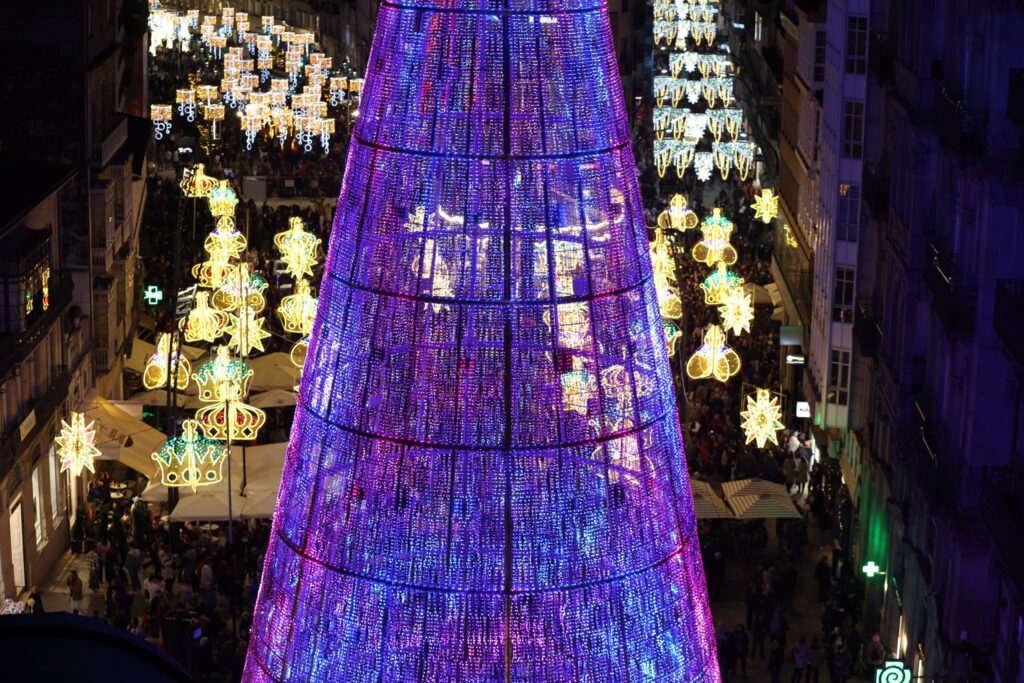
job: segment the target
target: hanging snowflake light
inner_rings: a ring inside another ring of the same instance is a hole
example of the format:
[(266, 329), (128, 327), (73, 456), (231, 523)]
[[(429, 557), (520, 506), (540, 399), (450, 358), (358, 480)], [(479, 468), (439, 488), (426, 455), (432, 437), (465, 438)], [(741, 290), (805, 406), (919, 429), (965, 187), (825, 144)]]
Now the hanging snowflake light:
[(763, 189), (760, 195), (754, 197), (753, 206), (755, 213), (755, 219), (760, 219), (766, 224), (770, 223), (778, 214), (778, 198), (771, 189)]
[(746, 410), (741, 411), (742, 422), (741, 426), (746, 435), (746, 443), (756, 442), (757, 448), (764, 448), (766, 443), (778, 444), (777, 432), (785, 427), (781, 421), (782, 413), (778, 397), (772, 395), (767, 389), (757, 388), (755, 394), (746, 396)]
[(721, 315), (723, 328), (731, 331), (734, 336), (750, 330), (750, 324), (754, 316), (754, 312), (751, 293), (741, 286), (736, 286), (727, 292), (720, 300), (719, 311)]
[(96, 446), (95, 422), (86, 423), (83, 413), (72, 412), (70, 424), (62, 420), (60, 436), (55, 437), (56, 451), (61, 461), (61, 472), (71, 471), (73, 477), (77, 477), (81, 475), (83, 468), (95, 473), (93, 461), (102, 454)]
[(262, 328), (264, 318), (256, 318), (253, 309), (248, 307), (243, 307), (240, 315), (230, 314), (229, 319), (229, 324), (226, 331), (229, 336), (228, 345), (234, 349), (240, 356), (248, 356), (253, 350), (264, 351), (263, 340), (271, 336)]

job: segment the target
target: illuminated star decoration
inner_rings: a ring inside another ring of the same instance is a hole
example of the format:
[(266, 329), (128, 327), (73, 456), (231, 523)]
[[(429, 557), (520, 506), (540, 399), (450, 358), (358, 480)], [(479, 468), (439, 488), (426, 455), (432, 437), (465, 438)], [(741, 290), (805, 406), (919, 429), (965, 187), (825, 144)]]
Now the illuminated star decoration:
[(778, 397), (774, 396), (766, 389), (757, 388), (755, 394), (746, 396), (747, 409), (741, 412), (742, 421), (741, 426), (746, 435), (746, 443), (756, 442), (758, 448), (764, 448), (767, 442), (778, 444), (777, 431), (785, 428), (781, 421), (782, 414)]
[(712, 215), (706, 217), (701, 226), (703, 237), (692, 249), (691, 254), (696, 261), (711, 266), (720, 260), (727, 265), (733, 265), (737, 259), (736, 249), (728, 242), (734, 227), (728, 218), (722, 215), (720, 208), (714, 208)]
[(230, 338), (228, 343), (240, 356), (246, 356), (253, 350), (264, 351), (263, 340), (271, 336), (262, 328), (263, 318), (256, 318), (254, 311), (248, 307), (244, 307), (239, 315), (231, 314), (229, 318), (229, 324), (226, 331)]
[(730, 290), (721, 301), (719, 305), (719, 311), (721, 315), (723, 328), (731, 331), (734, 336), (750, 330), (750, 324), (754, 316), (754, 312), (751, 294), (741, 285)]
[(227, 322), (227, 315), (223, 312), (214, 309), (209, 306), (210, 293), (205, 291), (196, 291), (194, 305), (186, 317), (182, 318), (179, 324), (186, 341), (193, 342), (201, 341), (212, 342), (222, 335)]
[(321, 240), (305, 230), (302, 219), (297, 217), (292, 217), (289, 221), (290, 225), (289, 229), (275, 235), (274, 240), (276, 246), (287, 266), (288, 273), (296, 278), (304, 276), (312, 276), (312, 268), (317, 264), (317, 253)]
[(763, 189), (760, 195), (754, 197), (753, 206), (755, 213), (755, 219), (760, 219), (766, 224), (770, 223), (778, 214), (778, 197), (774, 195), (771, 189)]
[(687, 199), (684, 195), (678, 194), (674, 194), (670, 199), (668, 208), (659, 214), (657, 218), (658, 227), (662, 229), (672, 229), (680, 231), (684, 231), (698, 227), (699, 219), (695, 212), (687, 208)]
[(198, 486), (217, 484), (222, 480), (222, 466), (228, 455), (227, 447), (216, 441), (199, 436), (199, 423), (194, 420), (186, 420), (181, 424), (182, 432), (180, 436), (167, 439), (157, 452), (153, 453), (151, 457), (160, 466), (162, 483), (169, 487), (180, 487), (189, 486), (194, 493)]
[(70, 470), (75, 478), (80, 476), (83, 468), (87, 469), (91, 472), (95, 472), (93, 460), (102, 454), (95, 444), (96, 437), (94, 421), (86, 424), (83, 413), (71, 412), (71, 424), (62, 420), (60, 435), (55, 438), (55, 442), (61, 461), (61, 473)]
[(741, 363), (738, 354), (725, 343), (725, 333), (719, 325), (711, 325), (705, 333), (702, 345), (697, 349), (687, 362), (686, 369), (688, 377), (695, 380), (712, 377), (718, 381), (725, 382), (739, 371)]

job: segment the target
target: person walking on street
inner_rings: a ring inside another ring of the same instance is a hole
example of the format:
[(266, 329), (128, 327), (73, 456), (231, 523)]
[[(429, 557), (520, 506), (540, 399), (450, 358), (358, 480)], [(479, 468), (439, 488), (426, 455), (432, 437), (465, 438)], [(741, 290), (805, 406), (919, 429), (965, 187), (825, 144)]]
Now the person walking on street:
[(814, 575), (818, 586), (818, 598), (819, 602), (823, 603), (827, 602), (829, 592), (831, 588), (831, 571), (829, 566), (827, 557), (823, 554), (815, 567)]
[(743, 679), (746, 680), (747, 676), (747, 660), (749, 653), (749, 637), (747, 631), (742, 623), (738, 623), (735, 628), (732, 634), (732, 653), (735, 660), (739, 665), (740, 672)]
[(805, 679), (806, 683), (819, 683), (820, 669), (824, 659), (824, 652), (818, 641), (817, 637), (813, 637), (804, 657), (806, 668), (806, 672)]
[(785, 652), (782, 644), (778, 639), (772, 638), (768, 659), (768, 669), (771, 679), (771, 683), (780, 683), (780, 678)]
[(42, 596), (36, 585), (32, 585), (30, 594), (29, 594), (27, 603), (31, 610), (31, 613), (38, 614), (44, 613), (44, 609), (43, 605)]
[(806, 639), (802, 636), (797, 643), (793, 645), (790, 651), (790, 659), (793, 664), (793, 673), (791, 679), (791, 683), (803, 683), (803, 677), (806, 664), (805, 656), (806, 646)]
[(66, 583), (69, 589), (72, 612), (74, 614), (80, 614), (83, 597), (84, 588), (83, 583), (79, 577), (76, 570), (71, 570)]
[(849, 676), (852, 665), (852, 658), (847, 648), (840, 642), (836, 648), (833, 658), (833, 669), (835, 673), (835, 678), (833, 683), (846, 683)]
[(751, 630), (752, 640), (752, 647), (751, 658), (756, 657), (765, 658), (764, 644), (767, 637), (768, 629), (768, 617), (762, 607), (754, 616), (753, 626)]

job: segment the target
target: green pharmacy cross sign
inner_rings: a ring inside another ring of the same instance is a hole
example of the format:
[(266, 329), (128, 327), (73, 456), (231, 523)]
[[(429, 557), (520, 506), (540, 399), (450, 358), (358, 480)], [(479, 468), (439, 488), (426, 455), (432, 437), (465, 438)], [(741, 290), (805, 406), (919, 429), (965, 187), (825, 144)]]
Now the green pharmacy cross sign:
[(155, 306), (163, 300), (165, 294), (155, 285), (150, 285), (143, 291), (143, 298), (148, 305)]
[(875, 674), (874, 683), (910, 683), (912, 677), (911, 670), (906, 667), (902, 661), (894, 660), (886, 662), (883, 668), (876, 670)]
[(881, 572), (880, 567), (876, 565), (874, 561), (869, 561), (863, 566), (862, 570), (864, 574), (871, 578), (878, 574), (884, 574), (884, 572)]

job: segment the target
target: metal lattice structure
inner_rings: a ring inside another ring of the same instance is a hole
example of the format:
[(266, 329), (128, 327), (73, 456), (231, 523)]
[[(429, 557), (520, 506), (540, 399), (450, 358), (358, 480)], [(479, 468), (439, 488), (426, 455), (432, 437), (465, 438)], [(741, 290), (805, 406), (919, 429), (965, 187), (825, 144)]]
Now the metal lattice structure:
[(245, 681), (631, 683), (720, 680), (698, 540), (607, 8), (598, 0), (424, 0), (415, 7), (384, 1), (381, 7), (358, 120), (349, 153), (251, 637)]

